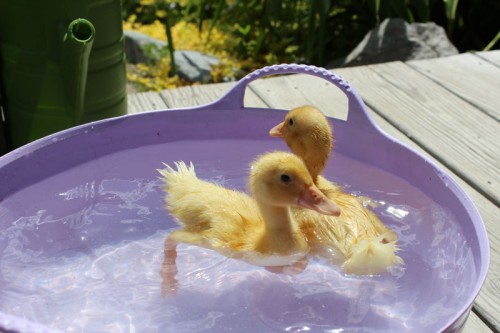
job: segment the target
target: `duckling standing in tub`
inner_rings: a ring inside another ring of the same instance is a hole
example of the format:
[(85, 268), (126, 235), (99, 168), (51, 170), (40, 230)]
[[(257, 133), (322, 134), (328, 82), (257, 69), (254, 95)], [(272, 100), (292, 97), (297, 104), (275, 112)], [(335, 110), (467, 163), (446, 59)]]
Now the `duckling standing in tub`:
[(320, 214), (336, 216), (340, 214), (339, 208), (316, 187), (303, 161), (295, 155), (284, 152), (275, 152), (262, 155), (252, 164), (249, 180), (249, 185), (253, 198), (242, 192), (224, 188), (216, 184), (199, 179), (196, 175), (193, 165), (188, 166), (183, 162), (175, 163), (177, 171), (167, 165), (165, 169), (159, 171), (165, 183), (167, 209), (177, 219), (182, 229), (173, 231), (165, 240), (165, 258), (162, 274), (164, 281), (163, 293), (175, 293), (176, 285), (175, 275), (177, 271), (175, 263), (177, 244), (182, 242), (212, 249), (229, 257), (237, 258), (256, 265), (268, 267), (272, 271), (279, 271), (280, 267), (297, 264), (304, 265), (303, 261), (309, 250), (309, 246), (303, 233), (299, 228), (290, 210), (290, 206), (298, 206), (316, 211)]
[(378, 217), (371, 211), (364, 207), (359, 198), (344, 192), (340, 186), (329, 181), (321, 176), (334, 146), (333, 131), (327, 118), (317, 109), (311, 106), (301, 106), (288, 112), (283, 122), (274, 127), (269, 131), (271, 136), (284, 139), (291, 150), (298, 156), (302, 158), (318, 188), (329, 198), (333, 200), (341, 209), (341, 217), (326, 217), (311, 212), (298, 209), (294, 211), (294, 215), (311, 244), (332, 246), (344, 257), (339, 259), (346, 273), (359, 274), (379, 274), (398, 264), (402, 264), (403, 260), (394, 253), (398, 250), (396, 233), (382, 223)]

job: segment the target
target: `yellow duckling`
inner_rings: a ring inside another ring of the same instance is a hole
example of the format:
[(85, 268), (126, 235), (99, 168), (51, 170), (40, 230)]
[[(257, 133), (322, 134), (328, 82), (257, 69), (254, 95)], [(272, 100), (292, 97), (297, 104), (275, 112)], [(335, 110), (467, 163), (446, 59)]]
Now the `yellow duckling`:
[(333, 245), (342, 255), (343, 267), (345, 272), (355, 274), (379, 274), (396, 265), (403, 263), (402, 259), (394, 253), (398, 250), (396, 243), (397, 239), (396, 233), (383, 224), (375, 214), (363, 206), (360, 200), (356, 197), (343, 191), (341, 187), (329, 181), (320, 175), (324, 169), (334, 147), (333, 130), (327, 118), (317, 109), (311, 106), (303, 106), (291, 110), (286, 116), (284, 121), (270, 130), (270, 135), (274, 137), (283, 138), (289, 147), (295, 154), (303, 159), (317, 187), (340, 207), (342, 215), (338, 218), (323, 216), (301, 210), (294, 211), (295, 216), (310, 243)]
[(340, 214), (339, 208), (316, 187), (303, 161), (295, 155), (285, 152), (275, 152), (262, 155), (252, 165), (249, 180), (249, 186), (253, 198), (242, 192), (227, 189), (219, 185), (202, 180), (197, 177), (193, 165), (188, 166), (183, 162), (175, 163), (177, 171), (167, 165), (165, 169), (159, 171), (165, 183), (166, 199), (166, 207), (173, 216), (177, 218), (182, 229), (173, 231), (166, 239), (164, 267), (162, 273), (168, 291), (174, 292), (175, 286), (175, 247), (179, 242), (192, 244), (215, 250), (227, 256), (240, 259), (256, 265), (273, 267), (291, 265), (303, 259), (310, 249), (304, 235), (299, 228), (290, 210), (290, 206), (298, 206), (314, 210), (318, 213), (337, 216)]

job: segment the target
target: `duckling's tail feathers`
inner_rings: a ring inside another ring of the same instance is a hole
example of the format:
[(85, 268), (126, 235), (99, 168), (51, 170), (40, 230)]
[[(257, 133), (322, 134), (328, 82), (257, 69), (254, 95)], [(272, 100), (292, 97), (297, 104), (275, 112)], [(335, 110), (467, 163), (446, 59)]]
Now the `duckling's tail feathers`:
[(166, 193), (165, 199), (166, 209), (180, 220), (181, 224), (193, 224), (201, 222), (200, 213), (199, 209), (195, 209), (200, 205), (195, 204), (196, 200), (196, 194), (202, 192), (208, 183), (197, 178), (193, 163), (187, 164), (181, 161), (174, 163), (174, 167), (164, 163), (165, 169), (158, 169), (161, 178), (164, 182), (164, 190)]
[(192, 162), (189, 163), (189, 166), (182, 161), (174, 162), (176, 170), (169, 165), (163, 162), (165, 169), (157, 169), (161, 176), (160, 178), (164, 180), (165, 184), (167, 190), (172, 186), (178, 182), (182, 182), (188, 180), (198, 179)]
[(349, 274), (368, 275), (377, 275), (389, 271), (394, 267), (404, 265), (404, 262), (402, 258), (396, 255), (396, 253), (399, 249), (395, 241), (391, 242), (386, 241), (387, 237), (383, 234), (372, 240), (364, 240), (354, 246), (350, 258), (343, 264), (344, 271)]

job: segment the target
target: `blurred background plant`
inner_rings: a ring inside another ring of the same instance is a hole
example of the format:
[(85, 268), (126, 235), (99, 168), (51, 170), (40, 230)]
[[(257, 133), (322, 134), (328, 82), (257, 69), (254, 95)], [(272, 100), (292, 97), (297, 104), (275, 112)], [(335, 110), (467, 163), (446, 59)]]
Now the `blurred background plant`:
[(496, 0), (300, 0), (250, 0), (246, 1), (228, 0), (123, 0), (124, 29), (140, 31), (168, 43), (165, 50), (155, 50), (155, 54), (161, 55), (157, 61), (138, 65), (137, 69), (129, 72), (129, 79), (139, 84), (146, 90), (159, 90), (189, 84), (176, 75), (173, 50), (196, 50), (220, 58), (220, 64), (212, 68), (212, 78), (214, 82), (219, 82), (239, 79), (243, 74), (266, 65), (285, 62), (298, 62), (325, 66), (332, 60), (345, 56), (357, 45), (367, 32), (387, 17), (400, 17), (410, 23), (432, 21), (445, 28), (450, 39), (460, 52), (497, 48), (500, 35), (500, 1)]

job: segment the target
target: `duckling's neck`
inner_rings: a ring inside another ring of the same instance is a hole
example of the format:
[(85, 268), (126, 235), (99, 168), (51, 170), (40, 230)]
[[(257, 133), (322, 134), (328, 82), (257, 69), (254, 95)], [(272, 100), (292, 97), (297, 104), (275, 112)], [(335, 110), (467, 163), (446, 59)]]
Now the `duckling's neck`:
[(294, 232), (299, 229), (297, 225), (293, 219), (291, 211), (288, 207), (277, 206), (273, 206), (265, 204), (259, 203), (259, 207), (264, 217), (266, 228), (267, 230), (272, 231), (276, 230), (288, 232)]
[(307, 249), (307, 244), (305, 239), (293, 217), (289, 207), (284, 207), (272, 206), (262, 203), (258, 203), (261, 212), (264, 218), (265, 226), (263, 234), (256, 248), (257, 251), (272, 254), (287, 254), (299, 252), (305, 252)]
[(322, 152), (306, 151), (302, 158), (309, 172), (316, 184), (318, 176), (322, 173), (326, 166), (327, 161), (330, 155), (330, 151), (324, 151)]
[(294, 138), (292, 142), (289, 143), (289, 146), (296, 155), (302, 158), (315, 183), (316, 183), (317, 178), (323, 171), (330, 156), (334, 144), (332, 134), (326, 130), (318, 128), (311, 137), (305, 138)]

